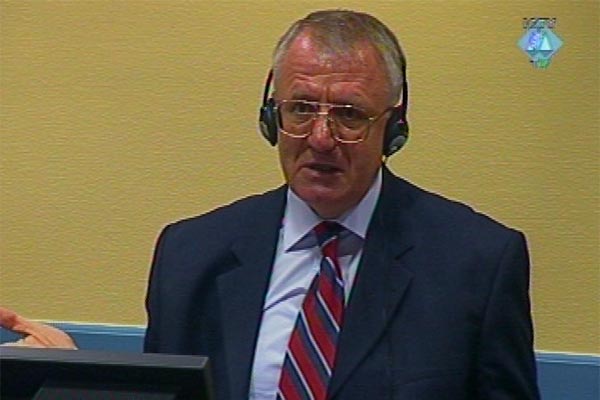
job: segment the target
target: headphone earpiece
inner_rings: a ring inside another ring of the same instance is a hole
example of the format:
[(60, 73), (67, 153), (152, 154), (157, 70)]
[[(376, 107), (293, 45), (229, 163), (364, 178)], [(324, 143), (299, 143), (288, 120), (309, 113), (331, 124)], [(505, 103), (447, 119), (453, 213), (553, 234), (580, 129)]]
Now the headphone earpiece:
[(405, 63), (402, 69), (402, 74), (404, 78), (401, 96), (401, 104), (395, 107), (394, 108), (387, 122), (384, 135), (383, 152), (383, 156), (387, 158), (392, 155), (403, 147), (408, 139), (409, 131), (409, 125), (406, 117), (409, 103), (408, 92), (408, 86), (406, 70), (406, 66)]
[(277, 144), (278, 134), (277, 113), (275, 107), (275, 103), (274, 99), (269, 97), (271, 82), (273, 78), (273, 70), (271, 69), (267, 77), (263, 94), (262, 104), (259, 113), (259, 130), (263, 137), (273, 146)]
[(260, 131), (263, 136), (272, 146), (276, 146), (278, 135), (278, 130), (276, 118), (277, 118), (275, 107), (275, 102), (273, 98), (268, 98), (265, 103), (261, 106), (259, 116), (259, 127)]
[(386, 158), (390, 156), (401, 149), (408, 139), (409, 128), (405, 116), (405, 105), (403, 104), (393, 108), (392, 113), (387, 121), (384, 135), (383, 150), (383, 154)]

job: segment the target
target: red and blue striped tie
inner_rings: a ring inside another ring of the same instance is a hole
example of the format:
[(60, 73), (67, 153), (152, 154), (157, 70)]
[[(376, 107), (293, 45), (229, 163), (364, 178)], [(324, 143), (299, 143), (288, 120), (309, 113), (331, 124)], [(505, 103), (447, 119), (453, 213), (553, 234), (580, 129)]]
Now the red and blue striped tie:
[(277, 400), (325, 400), (335, 360), (338, 336), (342, 324), (344, 308), (344, 287), (337, 253), (339, 233), (345, 228), (334, 222), (326, 221), (316, 226), (314, 230), (323, 255), (319, 272), (313, 280), (304, 300), (290, 338), (281, 373)]

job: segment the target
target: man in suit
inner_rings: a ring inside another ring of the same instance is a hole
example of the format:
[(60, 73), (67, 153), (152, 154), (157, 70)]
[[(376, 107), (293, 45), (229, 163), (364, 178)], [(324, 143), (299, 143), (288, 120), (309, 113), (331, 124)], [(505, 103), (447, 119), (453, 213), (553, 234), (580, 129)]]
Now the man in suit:
[[(406, 110), (408, 98), (404, 56), (393, 33), (373, 16), (349, 11), (320, 11), (293, 24), (275, 48), (272, 70), (273, 92), (269, 98), (270, 74), (260, 114), (261, 130), (271, 144), (277, 145), (286, 184), (272, 191), (241, 200), (198, 217), (166, 226), (158, 241), (147, 294), (148, 326), (144, 349), (149, 352), (209, 355), (219, 399), (473, 399), (538, 399), (529, 298), (529, 262), (524, 236), (469, 208), (423, 190), (393, 175), (382, 161), (402, 146), (407, 136)], [(337, 252), (321, 255), (319, 232), (312, 229), (323, 221), (335, 222)], [(311, 314), (315, 307), (328, 310), (315, 318)]]

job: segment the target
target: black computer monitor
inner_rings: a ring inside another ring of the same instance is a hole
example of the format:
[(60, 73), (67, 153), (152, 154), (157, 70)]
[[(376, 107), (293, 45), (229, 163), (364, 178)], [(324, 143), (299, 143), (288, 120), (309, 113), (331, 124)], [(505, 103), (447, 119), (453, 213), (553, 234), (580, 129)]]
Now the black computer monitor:
[(75, 350), (42, 349), (11, 347), (0, 347), (0, 398), (4, 400), (28, 399), (43, 400), (205, 400), (213, 399), (208, 357), (192, 356)]

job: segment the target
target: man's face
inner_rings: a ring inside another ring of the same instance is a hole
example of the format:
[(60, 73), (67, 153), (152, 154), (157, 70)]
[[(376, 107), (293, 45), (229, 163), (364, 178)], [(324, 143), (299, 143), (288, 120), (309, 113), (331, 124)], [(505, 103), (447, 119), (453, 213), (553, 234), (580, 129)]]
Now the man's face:
[[(366, 140), (359, 143), (340, 143), (335, 140), (324, 117), (317, 118), (313, 123), (308, 137), (299, 139), (279, 133), (278, 146), (281, 164), (285, 178), (292, 190), (323, 218), (336, 218), (357, 204), (369, 189), (381, 164), (384, 129), (388, 116), (386, 115), (371, 124)], [(306, 100), (337, 104), (349, 104), (361, 108), (371, 116), (378, 115), (390, 106), (390, 90), (385, 65), (372, 47), (367, 44), (361, 46), (349, 57), (326, 56), (312, 40), (309, 33), (303, 33), (295, 39), (281, 63), (275, 82), (275, 100)]]

